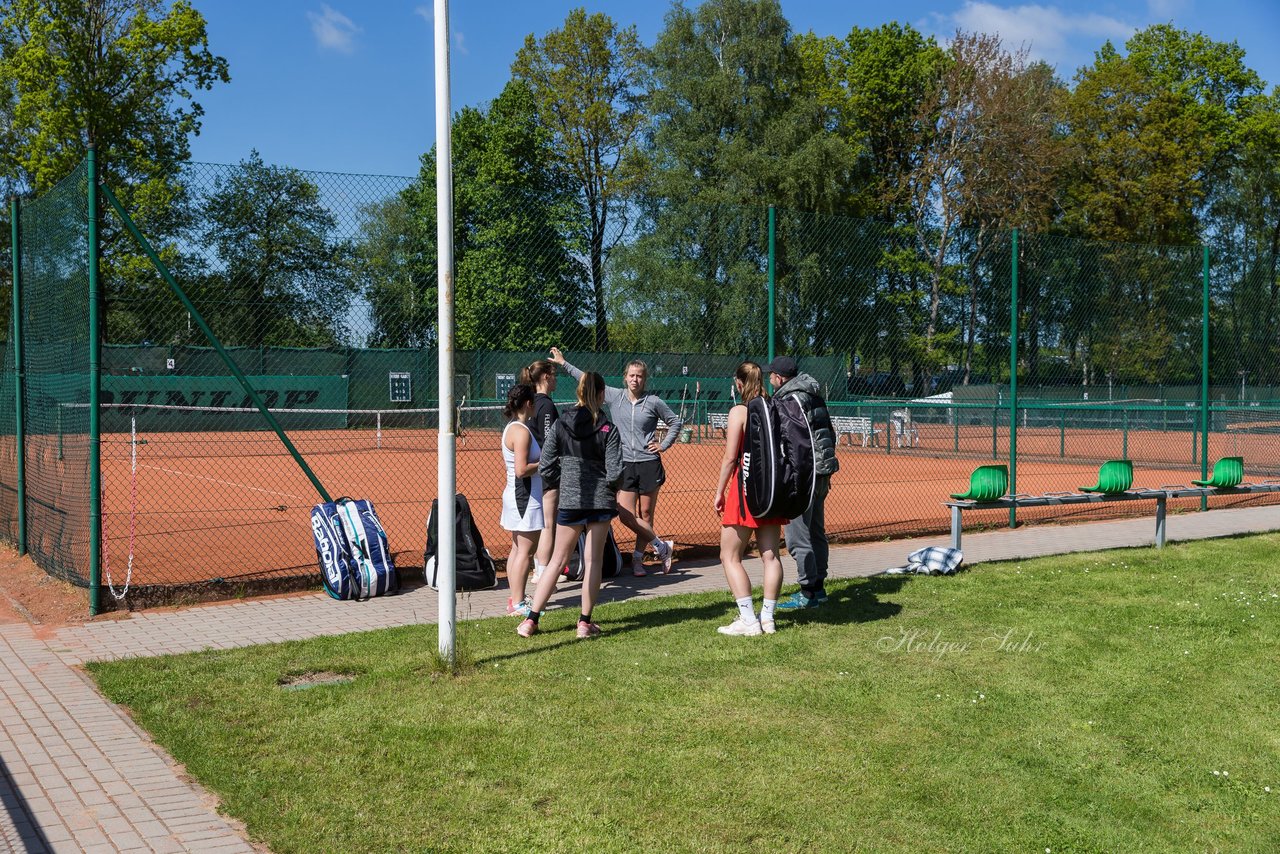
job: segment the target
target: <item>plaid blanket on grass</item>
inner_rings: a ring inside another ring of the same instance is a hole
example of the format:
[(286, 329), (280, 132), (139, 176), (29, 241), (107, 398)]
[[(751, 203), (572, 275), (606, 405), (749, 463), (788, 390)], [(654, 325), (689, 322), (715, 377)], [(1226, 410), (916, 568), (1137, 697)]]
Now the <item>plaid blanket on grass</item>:
[(943, 547), (927, 547), (909, 553), (907, 565), (888, 569), (885, 574), (905, 574), (952, 575), (962, 566), (963, 555), (960, 550)]

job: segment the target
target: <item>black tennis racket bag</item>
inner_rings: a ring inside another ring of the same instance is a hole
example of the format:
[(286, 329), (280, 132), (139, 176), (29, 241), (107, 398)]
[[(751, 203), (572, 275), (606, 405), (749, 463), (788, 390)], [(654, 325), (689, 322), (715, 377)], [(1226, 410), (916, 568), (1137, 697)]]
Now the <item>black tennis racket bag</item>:
[[(455, 498), (455, 552), (456, 556), (455, 577), (455, 591), (467, 591), (496, 588), (497, 584), (496, 564), (484, 545), (482, 537), (472, 515), (468, 501), (461, 493)], [(427, 523), (427, 538), (424, 556), (424, 576), (426, 584), (433, 589), (438, 589), (438, 498), (432, 504)]]
[(751, 515), (757, 519), (774, 518), (793, 519), (804, 514), (811, 504), (816, 484), (814, 441), (811, 427), (799, 401), (788, 395), (780, 398), (768, 399), (757, 397), (748, 402), (745, 435), (740, 464), (743, 499)]
[[(602, 578), (613, 578), (620, 574), (623, 562), (623, 558), (610, 526), (603, 552)], [(564, 572), (565, 577), (573, 581), (581, 581), (585, 575), (585, 564), (583, 557), (586, 547), (586, 535), (585, 531), (579, 535), (577, 548), (570, 558), (569, 563)]]
[(363, 600), (394, 592), (399, 588), (398, 576), (385, 534), (371, 501), (343, 498), (314, 506), (311, 514), (312, 530), (325, 590), (331, 597), (341, 600)]

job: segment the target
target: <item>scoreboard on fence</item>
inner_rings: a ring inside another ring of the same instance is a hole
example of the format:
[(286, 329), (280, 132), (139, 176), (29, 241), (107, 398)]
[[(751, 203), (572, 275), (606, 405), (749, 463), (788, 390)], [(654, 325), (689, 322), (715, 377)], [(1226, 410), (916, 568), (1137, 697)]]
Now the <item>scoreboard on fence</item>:
[(412, 381), (410, 372), (389, 372), (389, 398), (391, 403), (405, 403), (412, 402)]

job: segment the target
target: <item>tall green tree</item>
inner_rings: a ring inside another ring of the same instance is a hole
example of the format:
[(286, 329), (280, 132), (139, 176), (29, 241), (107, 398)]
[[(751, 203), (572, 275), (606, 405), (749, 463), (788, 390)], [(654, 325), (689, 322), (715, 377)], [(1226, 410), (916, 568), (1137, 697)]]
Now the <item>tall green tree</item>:
[[(548, 131), (539, 121), (533, 93), (522, 81), (512, 80), (487, 110), (463, 108), (453, 124), (455, 295), (456, 346), (460, 349), (540, 350), (559, 343), (580, 350), (590, 338), (584, 323), (590, 303), (582, 257), (579, 196), (557, 161)], [(404, 347), (412, 341), (396, 332), (406, 305), (426, 307), (434, 319), (436, 306), (436, 161), (433, 151), (425, 156), (418, 180), (402, 194), (413, 219), (411, 239), (396, 251), (412, 265), (387, 280), (372, 279), (373, 288), (366, 291), (379, 326), (376, 339)], [(418, 267), (419, 257), (430, 266)]]
[(416, 216), (406, 191), (365, 208), (356, 247), (357, 264), (363, 292), (371, 310), (372, 327), (369, 346), (398, 348), (427, 346), (436, 340), (435, 280), (430, 277), (434, 274), (434, 236), (422, 234), (423, 222)]
[(813, 92), (830, 115), (830, 126), (856, 159), (850, 178), (847, 214), (855, 216), (870, 216), (892, 225), (910, 220), (909, 213), (894, 208), (895, 195), (890, 190), (903, 184), (927, 137), (919, 121), (919, 106), (934, 88), (948, 57), (932, 37), (924, 36), (908, 24), (893, 22), (874, 28), (853, 28), (843, 39), (806, 33), (795, 39)]
[(1237, 377), (1249, 383), (1273, 385), (1280, 381), (1280, 238), (1280, 89), (1269, 96), (1254, 98), (1249, 115), (1242, 121), (1227, 181), (1216, 184), (1209, 212), (1208, 240), (1214, 260), (1215, 331), (1218, 335), (1213, 343), (1214, 382), (1234, 383)]
[[(229, 79), (226, 60), (209, 51), (204, 18), (185, 0), (178, 0), (166, 8), (162, 0), (11, 0), (0, 7), (0, 105), (6, 119), (0, 123), (0, 176), (12, 189), (41, 195), (70, 172), (85, 157), (89, 144), (96, 147), (101, 173), (173, 267), (183, 265), (176, 238), (190, 223), (191, 208), (177, 173), (189, 157), (189, 137), (198, 133), (203, 112), (194, 95)], [(107, 328), (111, 341), (141, 340), (150, 336), (146, 308), (137, 308), (155, 277), (109, 217), (103, 219), (104, 285), (108, 295)], [(7, 244), (8, 228), (0, 239)]]
[(513, 77), (527, 84), (533, 94), (541, 123), (551, 131), (550, 142), (559, 165), (580, 195), (585, 221), (583, 232), (588, 252), (594, 307), (596, 350), (609, 350), (608, 316), (605, 295), (605, 265), (609, 248), (621, 233), (631, 182), (628, 168), (646, 118), (641, 106), (644, 83), (642, 52), (634, 27), (620, 28), (604, 13), (588, 14), (580, 7), (568, 13), (563, 27), (538, 39), (529, 34), (512, 65)]
[(184, 0), (177, 0), (166, 10), (161, 0), (11, 0), (0, 9), (0, 87), (11, 100), (10, 119), (0, 131), (0, 160), (5, 174), (27, 190), (39, 194), (66, 175), (85, 155), (89, 145), (96, 145), (107, 176), (123, 185), (170, 177), (189, 156), (189, 137), (199, 132), (202, 109), (193, 94), (229, 80), (226, 60), (209, 52), (203, 16)]
[(838, 209), (852, 218), (810, 223), (801, 233), (812, 236), (805, 254), (810, 311), (796, 305), (789, 312), (792, 322), (815, 331), (815, 348), (849, 353), (851, 364), (860, 361), (870, 372), (885, 368), (896, 374), (912, 357), (910, 324), (906, 319), (918, 301), (916, 279), (923, 274), (896, 263), (914, 232), (911, 209), (897, 189), (906, 185), (910, 174), (932, 137), (928, 123), (921, 121), (920, 105), (931, 95), (948, 60), (945, 50), (907, 24), (889, 23), (873, 29), (853, 28), (844, 39), (806, 34), (796, 38), (807, 80), (829, 116), (828, 125), (853, 157), (853, 167)]
[(1262, 79), (1244, 64), (1244, 52), (1236, 43), (1223, 43), (1167, 25), (1155, 25), (1134, 35), (1119, 52), (1109, 41), (1095, 54), (1094, 63), (1080, 70), (1068, 105), (1069, 137), (1077, 170), (1068, 183), (1067, 221), (1077, 234), (1107, 240), (1154, 244), (1188, 244), (1200, 240), (1202, 220), (1213, 184), (1225, 177), (1244, 117), (1262, 89)]
[(693, 11), (679, 4), (672, 7), (651, 54), (653, 86), (649, 103), (652, 121), (645, 152), (643, 209), (647, 232), (630, 251), (627, 275), (625, 285), (653, 310), (647, 312), (654, 342), (679, 341), (699, 351), (758, 352), (766, 336), (766, 209), (769, 204), (806, 210), (831, 211), (849, 173), (849, 153), (829, 131), (824, 110), (807, 86), (791, 29), (777, 0), (708, 0)]
[(350, 246), (336, 236), (337, 221), (321, 200), (318, 186), (296, 169), (267, 165), (256, 151), (216, 183), (202, 210), (205, 227), (201, 243), (210, 250), (210, 270), (197, 289), (201, 307), (224, 343), (251, 346), (325, 346), (348, 343), (348, 311), (354, 294)]
[(1217, 191), (1228, 184), (1232, 168), (1239, 162), (1241, 128), (1262, 93), (1262, 81), (1244, 62), (1244, 51), (1235, 43), (1223, 43), (1167, 25), (1153, 25), (1126, 41), (1123, 52), (1108, 42), (1095, 54), (1094, 62), (1077, 73), (1075, 88), (1067, 103), (1071, 171), (1065, 183), (1063, 225), (1074, 235), (1108, 241), (1110, 246), (1092, 248), (1099, 275), (1077, 301), (1091, 325), (1081, 333), (1089, 362), (1100, 372), (1123, 380), (1152, 378), (1152, 365), (1177, 364), (1199, 350), (1197, 315), (1198, 294), (1184, 283), (1196, 273), (1194, 259), (1182, 259), (1181, 247), (1194, 245), (1208, 236), (1211, 205)]

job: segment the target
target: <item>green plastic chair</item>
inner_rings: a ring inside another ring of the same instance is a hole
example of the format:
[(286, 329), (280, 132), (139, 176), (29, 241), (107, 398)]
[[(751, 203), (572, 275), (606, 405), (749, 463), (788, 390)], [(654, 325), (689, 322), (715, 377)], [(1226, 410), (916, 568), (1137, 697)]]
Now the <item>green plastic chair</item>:
[(1132, 487), (1133, 480), (1133, 465), (1131, 460), (1112, 460), (1106, 462), (1100, 467), (1097, 484), (1093, 486), (1083, 486), (1079, 488), (1083, 492), (1094, 492), (1107, 495), (1123, 493)]
[(1004, 465), (983, 465), (972, 471), (970, 484), (967, 492), (950, 495), (955, 500), (994, 501), (1004, 496), (1008, 488), (1008, 467)]
[(1203, 487), (1222, 488), (1233, 488), (1239, 485), (1243, 479), (1243, 457), (1223, 457), (1216, 461), (1210, 480), (1192, 480), (1193, 484)]

